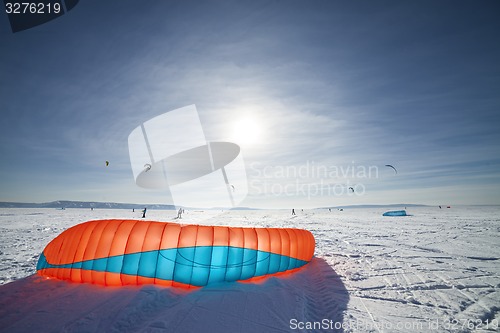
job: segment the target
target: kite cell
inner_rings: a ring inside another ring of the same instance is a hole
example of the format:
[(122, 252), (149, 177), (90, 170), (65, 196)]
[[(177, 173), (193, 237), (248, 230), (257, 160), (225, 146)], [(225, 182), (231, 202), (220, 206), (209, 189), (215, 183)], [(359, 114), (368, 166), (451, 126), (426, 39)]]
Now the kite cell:
[(132, 220), (97, 220), (83, 223), (67, 229), (49, 243), (40, 256), (37, 267), (37, 273), (43, 276), (77, 282), (116, 286), (127, 285), (155, 284), (178, 287), (199, 287), (222, 282), (240, 281), (294, 270), (308, 263), (314, 254), (315, 240), (312, 234), (307, 230), (288, 228), (248, 228), (213, 226), (181, 225), (176, 223)]

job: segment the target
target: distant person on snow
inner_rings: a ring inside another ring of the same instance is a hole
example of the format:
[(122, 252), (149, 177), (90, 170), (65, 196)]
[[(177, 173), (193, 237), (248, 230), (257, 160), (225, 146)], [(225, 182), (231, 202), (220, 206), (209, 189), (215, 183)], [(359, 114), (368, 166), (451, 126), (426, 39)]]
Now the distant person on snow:
[(296, 215), (296, 214), (293, 208), (292, 210), (292, 215)]
[(146, 206), (142, 212), (143, 214), (142, 218), (145, 218), (147, 209)]
[(182, 218), (183, 209), (181, 208), (180, 207), (178, 213), (177, 218), (180, 219)]

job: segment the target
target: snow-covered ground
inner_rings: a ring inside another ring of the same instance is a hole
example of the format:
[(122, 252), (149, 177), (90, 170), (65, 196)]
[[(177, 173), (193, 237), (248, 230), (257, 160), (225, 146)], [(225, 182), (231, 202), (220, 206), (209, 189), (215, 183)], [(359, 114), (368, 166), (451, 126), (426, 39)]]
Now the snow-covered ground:
[[(454, 207), (450, 209), (434, 207), (408, 208), (409, 217), (382, 217), (385, 209), (305, 210), (296, 209), (297, 215), (292, 217), (289, 210), (229, 211), (207, 221), (205, 212), (186, 212), (181, 222), (201, 224), (266, 227), (295, 227), (310, 230), (316, 238), (316, 252), (314, 260), (297, 273), (282, 277), (273, 277), (256, 284), (238, 283), (206, 287), (191, 292), (153, 286), (127, 287), (104, 287), (44, 279), (34, 274), (38, 256), (48, 242), (65, 229), (84, 221), (109, 218), (140, 218), (140, 213), (125, 210), (41, 209), (0, 209), (0, 306), (0, 331), (11, 332), (49, 331), (54, 332), (377, 332), (498, 332), (500, 317), (500, 207)], [(176, 211), (148, 211), (147, 220), (173, 221)]]

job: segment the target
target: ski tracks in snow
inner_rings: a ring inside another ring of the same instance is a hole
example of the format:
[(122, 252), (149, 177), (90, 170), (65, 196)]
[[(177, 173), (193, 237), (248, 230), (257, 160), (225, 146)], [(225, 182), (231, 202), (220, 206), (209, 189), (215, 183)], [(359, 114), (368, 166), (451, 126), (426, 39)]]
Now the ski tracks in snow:
[[(492, 332), (497, 330), (500, 300), (500, 278), (498, 262), (499, 253), (497, 219), (481, 221), (475, 218), (456, 220), (420, 218), (416, 216), (408, 218), (363, 220), (356, 216), (336, 218), (326, 226), (316, 224), (314, 233), (323, 249), (319, 255), (325, 257), (341, 276), (351, 296), (347, 313), (352, 331), (391, 332)], [(324, 239), (324, 235), (330, 235), (333, 230), (337, 236), (332, 239)]]

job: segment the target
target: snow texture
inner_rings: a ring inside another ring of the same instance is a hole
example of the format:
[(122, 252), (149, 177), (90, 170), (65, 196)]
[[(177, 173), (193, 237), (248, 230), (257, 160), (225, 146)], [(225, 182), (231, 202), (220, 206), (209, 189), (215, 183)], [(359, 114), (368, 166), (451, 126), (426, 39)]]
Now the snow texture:
[[(257, 283), (229, 283), (206, 287), (191, 291), (153, 286), (108, 287), (46, 279), (34, 274), (39, 254), (50, 240), (69, 227), (88, 220), (112, 218), (140, 218), (141, 212), (110, 209), (22, 209), (12, 208), (0, 210), (0, 332), (307, 332), (499, 332), (500, 315), (500, 207), (454, 207), (450, 209), (434, 207), (411, 207), (407, 212), (413, 216), (397, 217), (383, 217), (384, 208), (332, 210), (295, 210), (297, 215), (292, 217), (289, 210), (228, 211), (211, 220), (204, 221), (205, 211), (186, 211), (181, 222), (214, 225), (269, 227), (295, 227), (310, 230), (317, 240), (315, 259), (295, 274), (265, 279)], [(148, 214), (147, 220), (175, 221), (175, 212), (151, 210)]]

